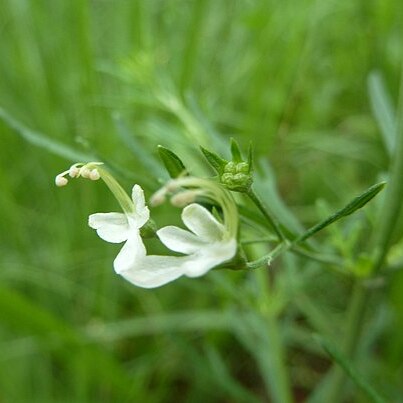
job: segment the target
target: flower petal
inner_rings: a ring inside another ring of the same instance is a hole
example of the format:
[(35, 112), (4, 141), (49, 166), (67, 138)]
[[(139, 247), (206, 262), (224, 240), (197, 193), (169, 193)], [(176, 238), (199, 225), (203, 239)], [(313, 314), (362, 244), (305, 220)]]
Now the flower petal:
[(88, 224), (92, 228), (96, 230), (99, 237), (108, 242), (114, 243), (118, 243), (123, 242), (127, 240), (129, 227), (127, 219), (125, 214), (119, 213), (97, 213), (89, 216)]
[(134, 205), (134, 210), (135, 208), (134, 214), (137, 228), (141, 228), (149, 219), (150, 215), (149, 210), (145, 203), (144, 190), (137, 184), (133, 186), (132, 193), (132, 198)]
[(227, 241), (214, 243), (194, 254), (190, 255), (188, 260), (185, 264), (185, 275), (189, 277), (198, 277), (203, 275), (213, 268), (233, 258), (236, 252), (237, 247), (237, 243), (235, 239), (231, 239)]
[(135, 263), (131, 268), (119, 273), (128, 281), (137, 286), (145, 288), (155, 288), (163, 285), (175, 280), (184, 274), (184, 265), (189, 257), (160, 256), (157, 256), (149, 255), (135, 262)]
[(202, 239), (209, 242), (213, 242), (222, 240), (223, 235), (225, 228), (222, 224), (218, 222), (214, 216), (205, 208), (198, 204), (194, 203), (184, 208), (182, 214), (182, 219), (184, 223), (188, 228)]
[(144, 245), (141, 237), (138, 230), (131, 230), (128, 240), (122, 248), (117, 256), (114, 261), (114, 268), (116, 272), (120, 274), (136, 266), (137, 263), (143, 259), (146, 255), (146, 249)]
[(188, 254), (194, 253), (195, 252), (206, 246), (206, 243), (204, 242), (193, 233), (175, 226), (167, 226), (158, 230), (157, 234), (162, 243), (167, 247), (173, 251)]

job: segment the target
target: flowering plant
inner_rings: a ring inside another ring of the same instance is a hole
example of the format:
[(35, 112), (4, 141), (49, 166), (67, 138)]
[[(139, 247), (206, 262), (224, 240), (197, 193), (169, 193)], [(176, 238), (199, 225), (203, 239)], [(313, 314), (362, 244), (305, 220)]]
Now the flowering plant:
[[(75, 164), (68, 170), (56, 176), (56, 185), (65, 186), (68, 182), (67, 177), (76, 178), (82, 177), (92, 180), (103, 179), (120, 204), (123, 212), (101, 213), (92, 214), (89, 218), (89, 226), (97, 231), (100, 238), (111, 243), (124, 243), (113, 264), (115, 271), (134, 285), (146, 288), (153, 288), (161, 286), (182, 276), (199, 277), (216, 267), (221, 266), (236, 269), (252, 269), (267, 265), (278, 255), (287, 250), (308, 254), (312, 253), (305, 249), (303, 243), (306, 239), (333, 222), (352, 213), (363, 206), (383, 188), (384, 183), (373, 186), (347, 206), (294, 239), (286, 238), (284, 231), (290, 232), (284, 225), (279, 223), (252, 189), (253, 179), (253, 164), (251, 147), (249, 150), (247, 162), (243, 160), (238, 144), (232, 140), (231, 145), (232, 160), (228, 161), (202, 147), (203, 155), (218, 174), (218, 180), (187, 176), (184, 164), (172, 151), (160, 147), (160, 152), (165, 166), (173, 178), (150, 198), (150, 202), (153, 206), (163, 203), (169, 195), (174, 206), (183, 207), (181, 218), (187, 229), (171, 225), (156, 230), (146, 203), (143, 189), (137, 183), (133, 186), (131, 199), (101, 162), (79, 163)], [(248, 261), (240, 239), (239, 226), (239, 211), (231, 192), (243, 193), (253, 202), (265, 219), (268, 230), (275, 236), (274, 240), (278, 243), (269, 253), (254, 261)], [(181, 255), (148, 255), (144, 240), (146, 234), (156, 237), (168, 249)], [(202, 202), (207, 204), (209, 208), (202, 206)]]

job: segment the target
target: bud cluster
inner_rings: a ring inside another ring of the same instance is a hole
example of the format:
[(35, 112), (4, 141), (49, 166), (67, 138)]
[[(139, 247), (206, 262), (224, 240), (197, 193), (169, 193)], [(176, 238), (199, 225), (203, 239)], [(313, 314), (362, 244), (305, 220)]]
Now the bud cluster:
[(231, 139), (231, 149), (232, 159), (229, 161), (210, 151), (202, 147), (201, 148), (202, 151), (207, 160), (217, 173), (221, 184), (229, 190), (234, 191), (248, 193), (253, 182), (253, 164), (252, 149), (250, 145), (246, 160), (242, 155), (242, 154), (238, 144), (234, 139)]
[(250, 165), (246, 162), (238, 162), (230, 161), (225, 165), (223, 169), (223, 173), (220, 178), (221, 183), (225, 186), (230, 190), (242, 192), (248, 190), (252, 184), (253, 178), (250, 172)]

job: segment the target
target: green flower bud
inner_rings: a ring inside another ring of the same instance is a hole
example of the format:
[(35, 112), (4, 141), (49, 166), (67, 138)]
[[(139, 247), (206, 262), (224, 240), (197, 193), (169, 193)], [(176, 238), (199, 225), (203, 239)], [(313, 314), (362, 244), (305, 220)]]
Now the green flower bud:
[(236, 167), (236, 171), (239, 173), (249, 174), (250, 170), (250, 167), (248, 163), (246, 162), (240, 162), (242, 163), (238, 163)]
[(252, 184), (253, 180), (252, 175), (245, 173), (234, 173), (236, 174), (229, 173), (225, 173), (221, 176), (220, 180), (223, 185), (230, 190), (234, 191), (243, 192), (247, 192)]
[(235, 162), (231, 161), (225, 165), (224, 170), (225, 173), (234, 174), (237, 172), (237, 164)]
[(234, 139), (231, 139), (231, 148), (232, 160), (228, 161), (213, 153), (201, 147), (201, 149), (207, 160), (217, 173), (221, 183), (223, 185), (228, 189), (232, 191), (243, 192), (248, 192), (253, 182), (253, 159), (251, 146), (249, 147), (247, 159), (244, 160), (238, 144)]

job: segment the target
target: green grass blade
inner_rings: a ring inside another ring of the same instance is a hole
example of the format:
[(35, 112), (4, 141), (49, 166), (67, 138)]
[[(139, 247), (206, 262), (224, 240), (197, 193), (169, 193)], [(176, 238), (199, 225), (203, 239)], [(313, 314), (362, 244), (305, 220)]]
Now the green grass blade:
[(338, 350), (334, 344), (322, 337), (316, 334), (315, 338), (328, 354), (343, 370), (346, 374), (366, 395), (372, 402), (377, 403), (387, 403), (374, 389), (366, 379), (362, 376), (348, 359)]
[(90, 339), (99, 342), (110, 342), (115, 341), (129, 337), (146, 336), (171, 332), (186, 332), (216, 330), (231, 330), (233, 318), (231, 312), (205, 311), (189, 311), (181, 313), (169, 313), (162, 315), (154, 315), (151, 317), (130, 319), (112, 323), (105, 323), (98, 327), (87, 327), (86, 333)]
[(391, 100), (386, 90), (384, 82), (380, 73), (375, 71), (370, 74), (368, 78), (368, 86), (371, 105), (373, 113), (379, 126), (385, 147), (389, 155), (392, 155), (396, 142), (396, 135), (397, 129), (396, 125), (395, 114)]
[(51, 153), (65, 158), (71, 161), (77, 162), (80, 161), (84, 162), (96, 159), (92, 155), (79, 152), (70, 147), (50, 138), (43, 134), (32, 130), (28, 128), (9, 114), (7, 111), (0, 107), (0, 118), (4, 121), (6, 125), (17, 132), (20, 136), (22, 138), (29, 143), (41, 148)]

